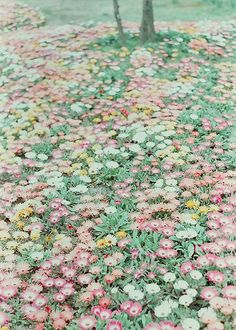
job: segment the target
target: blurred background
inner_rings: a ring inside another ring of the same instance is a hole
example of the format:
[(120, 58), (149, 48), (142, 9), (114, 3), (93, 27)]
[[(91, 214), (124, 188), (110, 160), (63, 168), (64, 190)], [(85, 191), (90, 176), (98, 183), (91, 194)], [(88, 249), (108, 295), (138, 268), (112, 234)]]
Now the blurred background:
[[(45, 16), (49, 25), (74, 24), (78, 24), (90, 21), (99, 22), (113, 21), (113, 11), (112, 0), (19, 0), (22, 2), (41, 9)], [(194, 20), (217, 19), (227, 20), (232, 18), (236, 19), (236, 0), (153, 0), (155, 15), (155, 20)], [(142, 0), (119, 0), (121, 16), (123, 20), (140, 21), (142, 2)]]

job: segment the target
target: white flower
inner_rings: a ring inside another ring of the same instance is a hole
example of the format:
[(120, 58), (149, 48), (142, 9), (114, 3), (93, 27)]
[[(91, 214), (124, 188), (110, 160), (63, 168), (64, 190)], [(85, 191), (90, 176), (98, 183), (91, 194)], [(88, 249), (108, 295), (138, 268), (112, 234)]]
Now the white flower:
[(161, 144), (158, 144), (158, 148), (161, 149), (163, 149), (167, 147), (167, 145), (163, 143), (159, 143)]
[(184, 306), (189, 306), (193, 301), (193, 297), (188, 295), (182, 295), (179, 299), (179, 304), (183, 305)]
[(188, 287), (189, 286), (187, 282), (183, 280), (179, 280), (175, 282), (174, 287), (175, 289), (180, 290), (186, 290)]
[(208, 319), (213, 320), (217, 320), (217, 315), (213, 308), (209, 307), (205, 308), (201, 308), (198, 312), (198, 314), (199, 318), (203, 321), (201, 322), (207, 323)]
[(134, 291), (135, 290), (135, 286), (131, 284), (128, 284), (123, 288), (124, 292), (129, 293), (127, 292)]
[(186, 292), (187, 295), (194, 297), (198, 294), (197, 290), (193, 289), (189, 288), (191, 289), (187, 289)]
[(139, 152), (142, 150), (140, 146), (137, 144), (132, 144), (134, 145), (130, 145), (129, 148), (130, 151), (138, 153)]
[(71, 186), (70, 191), (78, 193), (85, 193), (88, 189), (85, 185), (81, 184), (77, 185), (76, 187), (72, 187)]
[(147, 284), (146, 287), (146, 291), (150, 294), (154, 294), (159, 292), (160, 291), (160, 287), (156, 284), (154, 283), (150, 283), (152, 284)]
[(174, 130), (169, 130), (167, 131), (163, 131), (161, 134), (166, 137), (168, 137), (176, 134)]
[(91, 178), (88, 176), (80, 176), (80, 180), (86, 183), (90, 183), (91, 182)]
[(83, 106), (83, 103), (79, 102), (75, 103), (74, 102), (71, 106), (71, 110), (77, 112), (75, 113), (80, 114), (83, 110), (81, 106)]
[(166, 182), (167, 185), (172, 186), (176, 186), (178, 183), (178, 181), (174, 179), (167, 179)]
[(165, 274), (164, 273), (163, 280), (166, 282), (171, 282), (175, 281), (176, 277), (174, 273), (168, 272)]
[(119, 153), (119, 150), (116, 149), (111, 147), (107, 147), (105, 148), (104, 149), (104, 154), (108, 154), (115, 155)]
[(44, 253), (42, 252), (34, 252), (30, 254), (30, 257), (34, 260), (40, 260), (44, 257)]
[(166, 186), (164, 189), (169, 192), (174, 192), (179, 191), (179, 188), (175, 186)]
[(156, 133), (158, 133), (164, 130), (166, 128), (162, 125), (156, 125), (156, 126), (152, 128), (152, 131)]
[(200, 329), (200, 325), (198, 321), (192, 318), (187, 318), (182, 320), (181, 324), (184, 330), (198, 330)]
[(108, 206), (110, 207), (106, 207), (104, 211), (105, 211), (106, 214), (112, 214), (116, 212), (117, 211), (116, 207), (112, 206)]
[(164, 139), (164, 137), (159, 135), (154, 137), (156, 138), (155, 139), (159, 141), (163, 141)]
[(147, 142), (146, 144), (147, 148), (153, 148), (155, 145), (155, 143), (153, 142)]
[(197, 232), (193, 229), (187, 229), (187, 238), (190, 238), (188, 239), (193, 238), (197, 236)]
[(142, 291), (138, 290), (133, 290), (135, 291), (129, 291), (128, 294), (131, 299), (136, 300), (140, 300), (144, 298), (144, 293)]
[(198, 280), (202, 278), (202, 275), (200, 271), (194, 270), (189, 273), (192, 279)]
[(41, 160), (47, 160), (48, 158), (49, 157), (45, 154), (40, 153), (40, 154), (37, 155), (37, 158)]
[(96, 162), (95, 162), (91, 164), (89, 168), (89, 173), (92, 174), (96, 174), (102, 167), (103, 169), (103, 164)]
[(112, 245), (115, 245), (117, 242), (117, 240), (115, 236), (111, 235), (108, 235), (104, 238), (108, 241), (111, 242)]
[(164, 182), (164, 180), (162, 179), (158, 179), (154, 185), (156, 185), (154, 186), (159, 188), (163, 186)]
[(175, 301), (171, 299), (169, 299), (165, 301), (161, 304), (164, 306), (164, 305), (168, 308), (172, 308), (173, 309), (178, 307), (178, 303)]
[(140, 132), (136, 133), (133, 137), (132, 140), (138, 143), (142, 143), (145, 142), (146, 138), (147, 138), (147, 134), (144, 132)]
[(189, 117), (192, 119), (198, 119), (199, 118), (198, 115), (194, 114), (191, 114)]
[(157, 306), (155, 307), (154, 312), (157, 318), (158, 317), (166, 317), (172, 312), (171, 308), (167, 308), (167, 306), (163, 304), (164, 305)]
[(110, 169), (115, 169), (119, 167), (119, 164), (117, 162), (113, 161), (108, 161), (107, 163), (106, 161), (106, 166)]
[(30, 152), (25, 153), (25, 157), (31, 159), (35, 159), (36, 157), (36, 153), (32, 151)]
[(112, 288), (111, 291), (112, 294), (116, 294), (118, 292), (118, 288), (114, 287), (116, 288)]

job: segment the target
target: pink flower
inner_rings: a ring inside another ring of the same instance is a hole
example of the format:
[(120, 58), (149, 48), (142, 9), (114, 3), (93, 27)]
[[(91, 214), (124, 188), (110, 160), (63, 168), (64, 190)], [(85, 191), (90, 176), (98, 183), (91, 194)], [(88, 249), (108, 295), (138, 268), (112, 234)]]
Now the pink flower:
[(54, 320), (53, 324), (53, 328), (56, 330), (61, 330), (65, 328), (66, 324), (66, 322), (62, 319), (59, 318), (59, 319)]
[(4, 326), (5, 325), (10, 321), (10, 317), (6, 314), (4, 312), (0, 311), (0, 326)]
[(120, 309), (123, 311), (127, 312), (132, 305), (134, 303), (131, 301), (127, 301), (123, 302), (120, 306)]
[(165, 249), (169, 249), (173, 247), (174, 245), (173, 241), (169, 239), (161, 239), (159, 243), (161, 245), (159, 246)]
[(47, 297), (42, 295), (38, 295), (36, 299), (34, 300), (33, 304), (37, 307), (41, 307), (46, 305), (48, 301), (48, 298)]
[(230, 285), (228, 287), (227, 285), (224, 289), (223, 287), (222, 293), (224, 297), (229, 298), (236, 298), (236, 286)]
[(109, 309), (105, 309), (101, 308), (99, 315), (99, 317), (103, 320), (107, 320), (112, 318), (112, 311)]
[(218, 204), (222, 203), (222, 197), (220, 195), (216, 195), (212, 197), (211, 196), (211, 201), (214, 203)]
[(87, 284), (91, 283), (92, 279), (92, 276), (89, 274), (82, 274), (77, 277), (78, 283), (82, 284), (83, 285), (89, 285)]
[(224, 275), (223, 273), (216, 270), (214, 271), (208, 271), (207, 273), (207, 277), (209, 281), (216, 283), (222, 283), (224, 280)]
[(65, 301), (66, 297), (63, 293), (59, 292), (57, 293), (55, 293), (53, 297), (55, 301), (60, 303)]
[(159, 324), (159, 329), (162, 330), (178, 330), (178, 329), (180, 330), (179, 327), (175, 327), (177, 326), (173, 323), (169, 321), (161, 321)]
[(16, 287), (12, 285), (12, 286), (10, 285), (8, 286), (3, 288), (1, 293), (0, 294), (3, 298), (8, 299), (13, 297), (17, 295), (18, 291)]
[(204, 300), (208, 300), (209, 301), (213, 298), (219, 295), (218, 291), (214, 288), (210, 287), (205, 287), (201, 292), (201, 296)]
[(121, 322), (116, 320), (114, 320), (110, 321), (107, 325), (106, 330), (121, 330), (123, 329), (122, 324)]
[(224, 325), (220, 322), (216, 321), (218, 322), (214, 322), (207, 325), (207, 330), (224, 330)]
[(26, 302), (32, 302), (37, 298), (38, 294), (39, 293), (33, 290), (27, 289), (24, 292), (23, 290), (22, 297)]
[(186, 274), (195, 269), (195, 268), (192, 262), (188, 261), (189, 262), (184, 262), (180, 267), (181, 272), (184, 274)]
[(142, 305), (137, 302), (132, 303), (134, 302), (132, 302), (130, 307), (126, 310), (126, 312), (129, 316), (134, 317), (140, 315), (142, 311)]
[(151, 323), (147, 324), (143, 330), (160, 330), (159, 324), (157, 323)]

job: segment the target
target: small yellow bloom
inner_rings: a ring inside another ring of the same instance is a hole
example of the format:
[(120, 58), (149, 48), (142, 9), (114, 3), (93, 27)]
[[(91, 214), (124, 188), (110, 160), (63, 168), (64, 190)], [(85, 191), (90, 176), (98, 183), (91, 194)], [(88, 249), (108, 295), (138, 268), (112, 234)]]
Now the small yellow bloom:
[(17, 223), (17, 227), (20, 229), (23, 229), (25, 225), (26, 224), (22, 221), (18, 221)]
[(107, 115), (103, 116), (103, 121), (109, 121), (111, 117)]
[(190, 200), (186, 202), (185, 205), (187, 207), (191, 209), (197, 209), (198, 208), (200, 204), (199, 201), (194, 200)]
[(88, 154), (86, 153), (82, 153), (79, 157), (82, 159), (86, 159), (88, 156)]
[(49, 235), (45, 237), (45, 242), (50, 242), (52, 239), (53, 238)]
[(198, 209), (198, 211), (202, 214), (207, 214), (209, 212), (209, 208), (206, 206), (200, 206)]
[(209, 207), (209, 211), (218, 211), (219, 210), (219, 206), (218, 205), (210, 204)]
[(97, 245), (99, 248), (103, 248), (107, 246), (108, 246), (108, 241), (105, 239), (101, 239), (97, 241)]
[(96, 144), (94, 145), (93, 145), (92, 149), (95, 151), (100, 150), (102, 148), (100, 144)]
[(79, 171), (80, 176), (86, 176), (88, 174), (87, 170), (84, 169)]
[(121, 239), (125, 238), (127, 235), (128, 234), (124, 231), (118, 231), (116, 234), (117, 237)]
[(94, 158), (90, 157), (89, 156), (86, 160), (87, 163), (90, 164), (94, 162)]
[(38, 240), (40, 237), (40, 232), (41, 234), (40, 230), (33, 230), (30, 235), (31, 240)]
[(94, 118), (93, 121), (95, 123), (100, 123), (101, 121), (101, 119), (99, 118)]
[(25, 218), (33, 214), (33, 209), (29, 207), (27, 208), (26, 208), (18, 212), (18, 216), (21, 217)]
[(191, 217), (192, 220), (197, 220), (201, 217), (197, 214), (193, 214)]

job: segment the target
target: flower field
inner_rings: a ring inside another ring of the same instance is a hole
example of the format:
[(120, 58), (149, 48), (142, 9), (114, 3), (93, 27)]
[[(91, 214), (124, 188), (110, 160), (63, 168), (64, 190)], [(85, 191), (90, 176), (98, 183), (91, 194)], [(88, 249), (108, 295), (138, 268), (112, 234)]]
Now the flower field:
[(29, 7), (0, 1), (0, 12), (6, 14), (0, 24), (0, 106), (0, 245), (0, 329), (71, 330), (81, 329), (114, 330), (233, 330), (236, 326), (236, 243), (235, 239), (236, 231), (236, 132), (235, 116), (236, 98), (236, 21), (186, 22), (182, 23), (160, 22), (156, 23), (158, 41), (144, 48), (139, 45), (137, 23), (126, 23), (127, 46), (120, 47), (115, 27), (109, 23), (96, 26), (67, 26), (55, 28), (40, 27), (44, 21), (43, 15)]

